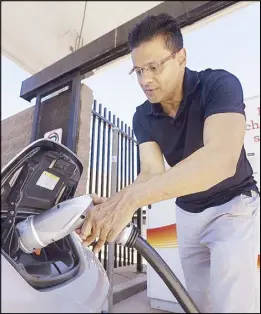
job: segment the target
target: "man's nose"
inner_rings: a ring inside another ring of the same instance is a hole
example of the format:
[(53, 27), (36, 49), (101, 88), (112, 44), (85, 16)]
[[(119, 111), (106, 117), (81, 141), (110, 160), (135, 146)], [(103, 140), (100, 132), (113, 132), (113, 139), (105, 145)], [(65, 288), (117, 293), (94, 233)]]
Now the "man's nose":
[(149, 74), (144, 71), (140, 77), (139, 80), (139, 82), (142, 87), (142, 88), (146, 88), (146, 86), (151, 85), (151, 84), (153, 81), (153, 77)]

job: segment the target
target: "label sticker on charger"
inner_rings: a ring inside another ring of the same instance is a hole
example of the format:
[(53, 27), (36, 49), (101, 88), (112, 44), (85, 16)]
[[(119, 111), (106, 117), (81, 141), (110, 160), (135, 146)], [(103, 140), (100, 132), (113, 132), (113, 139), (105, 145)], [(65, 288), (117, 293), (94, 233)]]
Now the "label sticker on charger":
[(58, 182), (60, 178), (46, 171), (44, 171), (36, 183), (36, 185), (44, 188), (50, 190), (54, 190), (54, 189)]

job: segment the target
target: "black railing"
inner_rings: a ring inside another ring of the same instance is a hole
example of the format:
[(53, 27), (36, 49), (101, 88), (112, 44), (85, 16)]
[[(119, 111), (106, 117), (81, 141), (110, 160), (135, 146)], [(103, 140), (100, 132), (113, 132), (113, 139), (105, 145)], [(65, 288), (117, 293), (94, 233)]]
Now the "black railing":
[[(95, 193), (103, 197), (109, 197), (111, 194), (111, 163), (117, 161), (117, 178), (116, 191), (120, 190), (132, 183), (136, 178), (139, 172), (139, 154), (137, 142), (134, 138), (133, 130), (122, 121), (114, 115), (112, 116), (111, 111), (108, 112), (100, 103), (97, 111), (97, 103), (95, 100), (92, 109), (91, 134), (91, 150), (90, 152), (88, 186), (87, 191), (90, 193)], [(139, 253), (135, 250), (131, 248), (126, 248), (115, 244), (114, 265), (115, 268), (134, 264), (137, 264), (137, 271), (142, 272), (142, 259)], [(112, 137), (113, 135), (112, 128), (118, 128), (118, 152), (117, 156), (112, 156)], [(133, 223), (137, 225), (141, 231), (144, 213), (139, 208), (132, 218)], [(105, 269), (107, 268), (108, 248), (106, 243), (102, 250), (97, 254)]]

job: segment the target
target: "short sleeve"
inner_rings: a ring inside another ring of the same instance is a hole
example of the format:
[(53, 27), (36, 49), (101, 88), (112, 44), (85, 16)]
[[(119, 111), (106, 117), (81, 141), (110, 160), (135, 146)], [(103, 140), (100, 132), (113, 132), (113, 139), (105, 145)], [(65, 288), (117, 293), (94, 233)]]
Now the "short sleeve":
[(133, 117), (133, 129), (134, 133), (139, 145), (145, 142), (148, 142), (155, 141), (146, 129), (143, 122), (142, 124), (141, 121), (141, 117), (140, 117), (138, 112), (136, 111)]
[(238, 113), (245, 115), (245, 106), (243, 96), (243, 92), (241, 84), (237, 77), (226, 71), (222, 71), (222, 73), (215, 74), (211, 81), (211, 85), (208, 92), (205, 100), (204, 109), (204, 119), (214, 114), (231, 112)]

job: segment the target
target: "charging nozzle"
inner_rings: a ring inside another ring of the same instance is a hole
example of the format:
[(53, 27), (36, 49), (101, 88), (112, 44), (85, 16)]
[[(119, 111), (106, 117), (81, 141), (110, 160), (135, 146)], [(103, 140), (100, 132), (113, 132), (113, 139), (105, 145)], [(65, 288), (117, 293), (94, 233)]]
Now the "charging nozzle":
[(19, 233), (19, 244), (21, 249), (28, 254), (32, 253), (41, 248), (45, 247), (51, 243), (59, 240), (70, 234), (77, 229), (81, 227), (83, 223), (88, 211), (93, 204), (92, 199), (89, 195), (85, 195), (76, 198), (67, 200), (58, 204), (49, 210), (37, 215), (30, 216), (22, 222), (18, 223), (16, 227)]

